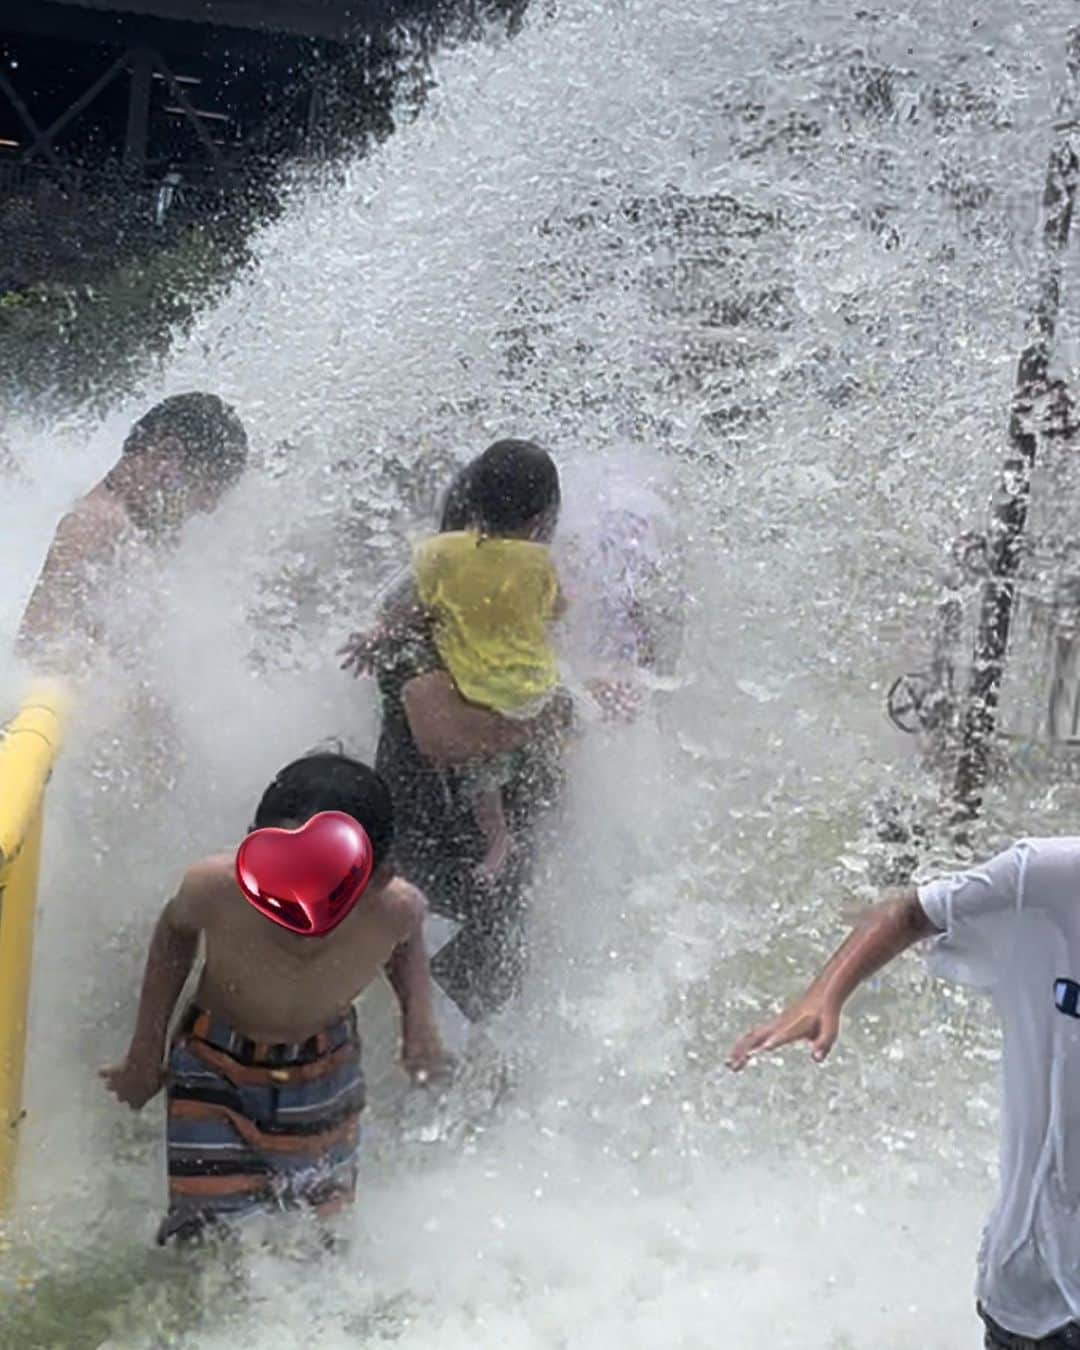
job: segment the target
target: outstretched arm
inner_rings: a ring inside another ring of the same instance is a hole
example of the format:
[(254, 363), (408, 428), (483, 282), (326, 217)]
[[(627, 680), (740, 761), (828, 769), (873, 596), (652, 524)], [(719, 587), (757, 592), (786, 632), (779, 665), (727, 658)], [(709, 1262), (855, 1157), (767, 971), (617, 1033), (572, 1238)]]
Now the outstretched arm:
[(420, 604), (410, 569), (404, 569), (391, 583), (378, 604), (375, 620), (369, 629), (353, 633), (336, 654), (345, 657), (340, 669), (353, 671), (354, 676), (371, 675), (377, 668), (380, 652), (385, 646), (400, 642), (413, 632), (425, 632), (428, 625), (428, 616)]
[(166, 907), (156, 925), (147, 959), (134, 1032), (127, 1054), (121, 1064), (99, 1071), (108, 1088), (123, 1102), (137, 1110), (156, 1095), (164, 1079), (163, 1063), (169, 1022), (180, 994), (191, 970), (198, 949), (199, 929), (192, 920), (192, 897), (182, 888)]
[(803, 1039), (811, 1043), (814, 1060), (824, 1061), (837, 1037), (842, 1006), (858, 985), (916, 942), (937, 932), (920, 904), (915, 888), (910, 888), (869, 909), (803, 995), (772, 1020), (755, 1028), (734, 1044), (726, 1062), (731, 1069), (740, 1070), (755, 1056)]

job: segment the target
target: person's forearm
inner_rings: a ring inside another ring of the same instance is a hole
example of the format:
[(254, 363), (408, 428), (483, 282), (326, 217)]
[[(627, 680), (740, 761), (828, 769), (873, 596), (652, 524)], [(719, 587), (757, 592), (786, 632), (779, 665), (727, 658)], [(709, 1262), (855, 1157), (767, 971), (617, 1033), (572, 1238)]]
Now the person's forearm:
[(419, 602), (411, 569), (405, 568), (389, 584), (379, 598), (376, 608), (378, 623), (389, 633), (396, 633), (425, 624), (427, 616)]
[(155, 928), (145, 970), (136, 1022), (128, 1058), (160, 1061), (164, 1053), (168, 1025), (180, 994), (191, 970), (198, 948), (198, 935), (179, 932), (170, 924), (167, 914), (163, 914)]
[(418, 931), (397, 948), (386, 967), (387, 976), (399, 1003), (403, 1021), (410, 1021), (414, 1019), (431, 1019), (434, 1015), (433, 993), (429, 962), (424, 945), (422, 933)]
[(916, 891), (912, 888), (898, 893), (871, 908), (862, 918), (827, 963), (808, 991), (824, 996), (832, 1006), (841, 1007), (860, 983), (871, 976), (916, 942), (933, 934), (934, 930), (918, 902)]
[(837, 1037), (843, 1004), (859, 984), (912, 945), (936, 932), (919, 902), (917, 893), (912, 887), (869, 909), (805, 993), (772, 1019), (742, 1036), (730, 1050), (726, 1063), (733, 1071), (740, 1071), (758, 1054), (775, 1051), (797, 1040), (810, 1041), (816, 1061), (824, 1061)]

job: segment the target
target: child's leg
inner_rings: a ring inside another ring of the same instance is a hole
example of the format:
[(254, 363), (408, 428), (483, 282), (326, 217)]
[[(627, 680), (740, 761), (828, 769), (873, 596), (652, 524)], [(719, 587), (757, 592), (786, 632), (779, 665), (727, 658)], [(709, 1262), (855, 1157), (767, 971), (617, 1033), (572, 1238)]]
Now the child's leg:
[(486, 879), (493, 880), (497, 877), (506, 863), (512, 842), (505, 815), (501, 787), (496, 785), (479, 788), (472, 796), (472, 808), (475, 821), (483, 834), (487, 845), (487, 851), (478, 868), (479, 874)]
[[(463, 785), (471, 803), (474, 820), (485, 839), (487, 850), (475, 873), (481, 881), (490, 882), (495, 880), (506, 865), (513, 843), (505, 815), (502, 791), (503, 785), (513, 779), (519, 764), (519, 752), (508, 752), (478, 759), (466, 766)], [(528, 722), (542, 710), (548, 700), (544, 699), (519, 712), (501, 714), (515, 721)]]

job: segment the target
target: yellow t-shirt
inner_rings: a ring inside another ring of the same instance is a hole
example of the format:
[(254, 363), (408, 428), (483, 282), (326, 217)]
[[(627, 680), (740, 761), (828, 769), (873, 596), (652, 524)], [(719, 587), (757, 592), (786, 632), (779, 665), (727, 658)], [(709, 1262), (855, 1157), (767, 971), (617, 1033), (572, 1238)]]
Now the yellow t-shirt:
[(496, 711), (515, 711), (548, 694), (558, 681), (558, 668), (547, 630), (555, 615), (559, 590), (558, 577), (548, 549), (537, 542), (504, 538), (481, 538), (472, 532), (449, 532), (423, 541), (414, 551), (414, 575), (420, 604), (433, 615), (435, 644), (463, 698)]

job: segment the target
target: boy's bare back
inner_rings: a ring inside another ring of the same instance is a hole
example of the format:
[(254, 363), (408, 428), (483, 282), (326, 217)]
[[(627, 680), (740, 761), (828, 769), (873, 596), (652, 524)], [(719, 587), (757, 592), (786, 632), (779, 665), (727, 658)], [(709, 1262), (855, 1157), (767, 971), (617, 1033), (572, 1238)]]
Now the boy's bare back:
[(256, 1042), (295, 1043), (314, 1035), (338, 1018), (387, 965), (398, 946), (418, 931), (426, 906), (421, 892), (399, 877), (376, 875), (356, 905), (336, 929), (319, 939), (294, 935), (269, 921), (248, 904), (236, 884), (233, 854), (208, 858), (189, 869), (170, 908), (170, 922), (185, 932), (201, 931), (205, 938), (205, 964), (195, 998), (199, 1006)]

